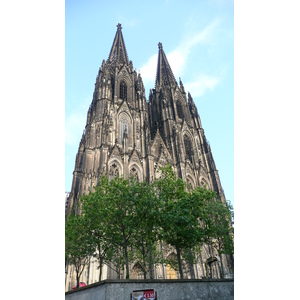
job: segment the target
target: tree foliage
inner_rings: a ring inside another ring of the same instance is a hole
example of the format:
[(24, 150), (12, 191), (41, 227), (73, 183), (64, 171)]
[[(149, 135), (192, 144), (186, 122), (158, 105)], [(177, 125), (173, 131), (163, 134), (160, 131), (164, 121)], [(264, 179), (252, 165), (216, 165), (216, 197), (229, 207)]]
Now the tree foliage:
[(217, 251), (220, 257), (221, 268), (221, 277), (224, 278), (224, 271), (222, 254), (233, 255), (234, 251), (234, 246), (233, 239), (234, 229), (232, 225), (233, 219), (233, 210), (231, 205), (229, 202), (223, 203), (219, 199), (207, 203), (208, 211), (208, 223), (209, 233), (207, 243), (213, 248)]
[(69, 264), (73, 264), (76, 272), (76, 276), (77, 288), (79, 287), (79, 279), (83, 271), (85, 266), (89, 263), (90, 256), (94, 253), (94, 246), (86, 229), (86, 218), (82, 215), (69, 215), (66, 221), (65, 226), (65, 254), (66, 260)]
[(193, 257), (190, 252), (195, 246), (203, 243), (205, 239), (206, 233), (203, 223), (205, 214), (204, 208), (207, 201), (211, 201), (215, 197), (215, 193), (202, 188), (198, 188), (194, 190), (189, 191), (184, 181), (180, 178), (176, 179), (175, 174), (171, 166), (169, 165), (162, 169), (162, 178), (155, 182), (157, 192), (160, 203), (159, 218), (161, 230), (160, 233), (160, 238), (167, 243), (173, 246), (176, 250), (180, 277), (183, 278), (183, 274), (181, 258), (184, 254), (192, 262)]
[(86, 260), (89, 255), (93, 255), (98, 259), (100, 271), (99, 282), (101, 278), (101, 271), (104, 264), (116, 271), (119, 276), (126, 270), (126, 279), (129, 279), (129, 262), (134, 262), (141, 268), (145, 279), (148, 273), (149, 278), (153, 278), (155, 264), (163, 262), (161, 250), (156, 246), (162, 241), (174, 247), (178, 261), (166, 262), (178, 270), (182, 279), (183, 277), (182, 258), (192, 266), (194, 261), (194, 250), (201, 247), (204, 243), (208, 243), (217, 250), (219, 254), (228, 254), (233, 253), (233, 230), (231, 225), (232, 215), (232, 210), (229, 205), (225, 205), (218, 200), (215, 192), (199, 187), (193, 190), (188, 189), (185, 183), (181, 178), (176, 179), (172, 166), (168, 165), (162, 169), (162, 177), (150, 184), (138, 181), (133, 178), (126, 180), (120, 176), (108, 181), (107, 176), (102, 176), (94, 191), (82, 197), (80, 202), (82, 215), (69, 216), (66, 222), (66, 255), (68, 262), (74, 264), (80, 277), (82, 270), (75, 266), (86, 264)]

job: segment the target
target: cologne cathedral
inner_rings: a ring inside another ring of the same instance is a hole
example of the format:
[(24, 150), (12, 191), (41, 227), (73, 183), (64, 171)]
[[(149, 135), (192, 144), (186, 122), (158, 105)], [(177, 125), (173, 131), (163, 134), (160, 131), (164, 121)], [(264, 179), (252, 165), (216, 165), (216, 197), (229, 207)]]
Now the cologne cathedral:
[[(220, 199), (224, 202), (225, 196), (222, 188), (209, 143), (206, 138), (199, 115), (191, 94), (186, 92), (180, 77), (178, 83), (169, 64), (161, 43), (158, 44), (158, 54), (155, 87), (150, 90), (149, 101), (146, 100), (145, 91), (141, 74), (137, 73), (128, 57), (122, 32), (121, 24), (118, 24), (116, 33), (107, 61), (103, 60), (96, 79), (95, 88), (92, 102), (88, 110), (86, 125), (80, 142), (76, 159), (71, 190), (66, 208), (67, 215), (75, 208), (80, 196), (89, 192), (98, 182), (104, 173), (109, 178), (123, 175), (126, 180), (132, 175), (139, 180), (150, 182), (161, 176), (159, 167), (171, 163), (177, 177), (183, 178), (191, 187), (204, 186), (215, 191)], [(97, 267), (92, 260), (82, 279), (87, 283), (93, 283), (97, 278)], [(156, 272), (156, 278), (178, 278), (174, 270), (162, 266)], [(205, 256), (196, 267), (196, 278), (205, 277)], [(71, 282), (72, 271), (70, 267), (66, 279), (66, 290), (70, 290), (67, 284)], [(107, 267), (104, 277), (108, 279), (115, 278)], [(132, 270), (130, 278), (138, 278), (138, 270)], [(212, 269), (217, 279), (219, 273), (217, 266)], [(211, 258), (211, 254), (207, 253), (206, 259)], [(232, 273), (228, 266), (227, 274)]]

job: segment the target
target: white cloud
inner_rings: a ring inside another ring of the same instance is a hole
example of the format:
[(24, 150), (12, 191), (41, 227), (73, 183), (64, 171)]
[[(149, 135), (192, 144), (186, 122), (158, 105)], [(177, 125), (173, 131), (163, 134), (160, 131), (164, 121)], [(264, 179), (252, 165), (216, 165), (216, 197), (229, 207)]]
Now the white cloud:
[(199, 97), (203, 95), (206, 91), (207, 90), (213, 90), (218, 83), (220, 82), (220, 78), (215, 76), (211, 76), (203, 74), (201, 74), (196, 80), (191, 82), (187, 82), (184, 86), (185, 86), (185, 90), (191, 93), (192, 97)]
[(193, 33), (187, 32), (187, 33), (184, 38), (176, 49), (170, 53), (172, 56), (172, 52), (176, 52), (177, 53), (176, 57), (181, 59), (174, 64), (178, 64), (178, 70), (180, 74), (175, 72), (175, 70), (173, 70), (175, 76), (183, 75), (184, 67), (185, 69), (187, 59), (193, 47), (197, 45), (206, 43), (212, 40), (213, 30), (214, 32), (215, 27), (219, 24), (219, 20), (216, 20), (210, 24), (204, 28), (204, 29), (199, 32)]
[(168, 54), (167, 53), (167, 58), (172, 70), (175, 77), (176, 78), (180, 75), (182, 76), (183, 69), (185, 65), (186, 57), (183, 52), (178, 49), (176, 49)]
[[(197, 45), (208, 41), (212, 35), (214, 28), (220, 23), (217, 19), (199, 32), (193, 33), (188, 32), (176, 48), (166, 54), (169, 63), (176, 79), (178, 79), (178, 76), (183, 76), (183, 73), (186, 66), (187, 59), (191, 51), (192, 47)], [(141, 74), (145, 86), (154, 85), (156, 73), (157, 61), (157, 54), (153, 54), (148, 60), (140, 69)], [(197, 82), (191, 83), (190, 86), (199, 85), (201, 84), (198, 78)], [(207, 83), (209, 87), (209, 83), (207, 82)]]
[(151, 84), (153, 84), (155, 81), (156, 72), (157, 60), (157, 54), (153, 54), (148, 60), (139, 70), (140, 70), (141, 76), (143, 80), (144, 85)]

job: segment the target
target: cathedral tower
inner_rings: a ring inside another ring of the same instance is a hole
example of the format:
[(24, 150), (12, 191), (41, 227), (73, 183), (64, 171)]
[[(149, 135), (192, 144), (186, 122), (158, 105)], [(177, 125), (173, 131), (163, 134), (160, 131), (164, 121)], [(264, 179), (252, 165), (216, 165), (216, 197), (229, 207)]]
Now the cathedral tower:
[[(76, 205), (81, 195), (86, 194), (98, 183), (103, 173), (110, 178), (123, 175), (126, 180), (132, 176), (141, 181), (151, 182), (161, 176), (159, 167), (171, 163), (177, 177), (181, 177), (193, 188), (200, 186), (205, 186), (209, 189), (216, 191), (221, 201), (225, 202), (225, 197), (210, 147), (205, 135), (197, 108), (190, 93), (186, 93), (184, 86), (180, 78), (178, 85), (163, 49), (162, 43), (158, 43), (158, 56), (155, 83), (155, 87), (150, 90), (149, 101), (146, 101), (145, 91), (141, 75), (134, 70), (132, 61), (128, 57), (122, 32), (121, 24), (118, 24), (116, 34), (107, 60), (103, 60), (97, 76), (92, 101), (87, 113), (87, 122), (79, 146), (76, 158), (71, 191), (67, 203), (66, 213), (76, 213), (80, 212)], [(204, 265), (210, 262), (213, 254), (210, 248), (205, 246), (202, 251), (203, 255), (195, 266), (197, 273), (196, 279), (207, 275)], [(95, 282), (99, 272), (95, 263), (92, 259), (87, 269), (87, 276), (82, 280), (89, 284)], [(162, 265), (156, 269), (155, 278), (177, 278), (171, 270)], [(67, 291), (74, 281), (74, 271), (71, 266), (67, 273), (66, 285)], [(110, 270), (106, 269), (104, 278), (111, 279), (115, 276)], [(167, 252), (168, 246), (164, 250), (166, 255), (174, 255)]]
[(146, 127), (148, 123), (148, 106), (146, 102), (144, 86), (140, 75), (133, 68), (132, 61), (129, 60), (123, 37), (121, 24), (118, 24), (116, 34), (107, 61), (103, 60), (96, 79), (95, 88), (92, 101), (87, 114), (87, 122), (80, 143), (76, 159), (73, 177), (72, 188), (69, 199), (68, 214), (75, 206), (81, 194), (85, 194), (97, 184), (102, 174), (105, 174), (110, 177), (122, 175), (127, 179), (131, 174), (141, 180), (146, 180)]
[(197, 109), (190, 93), (186, 94), (181, 78), (178, 85), (163, 49), (162, 43), (158, 43), (158, 57), (155, 84), (155, 88), (150, 91), (149, 102), (146, 102), (145, 91), (141, 75), (134, 70), (132, 62), (128, 57), (122, 32), (121, 24), (118, 24), (116, 33), (107, 61), (103, 60), (96, 79), (95, 88), (92, 101), (87, 114), (87, 122), (80, 142), (76, 159), (71, 192), (69, 197), (67, 214), (75, 208), (80, 196), (93, 189), (103, 173), (110, 178), (123, 175), (125, 179), (132, 175), (140, 180), (150, 182), (160, 176), (159, 167), (170, 163), (173, 167), (177, 176), (182, 178), (193, 188), (200, 186), (205, 186), (216, 191), (221, 200), (225, 202), (225, 198), (209, 144), (205, 136)]

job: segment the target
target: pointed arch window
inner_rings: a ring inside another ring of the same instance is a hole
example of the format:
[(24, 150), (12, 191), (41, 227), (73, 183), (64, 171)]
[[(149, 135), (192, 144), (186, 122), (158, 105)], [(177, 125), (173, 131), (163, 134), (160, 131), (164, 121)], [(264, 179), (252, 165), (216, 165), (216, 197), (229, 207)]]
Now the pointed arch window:
[(117, 167), (116, 163), (114, 163), (110, 166), (109, 171), (109, 180), (111, 180), (115, 177), (119, 177), (120, 174), (118, 166)]
[(127, 86), (125, 82), (126, 81), (121, 81), (120, 86), (120, 99), (125, 100), (127, 100)]
[(111, 77), (111, 83), (112, 95), (112, 99), (114, 99), (114, 91), (115, 93), (114, 88), (115, 88), (114, 79), (115, 78)]
[(187, 178), (187, 183), (188, 189), (193, 189), (194, 187), (193, 180), (192, 182), (191, 178)]
[(182, 105), (180, 101), (178, 101), (176, 102), (177, 114), (180, 119), (181, 119), (185, 118), (184, 117)]
[(138, 263), (136, 263), (132, 269), (132, 271), (130, 275), (131, 279), (144, 279), (143, 269), (142, 268), (140, 264)]
[(127, 134), (128, 137), (129, 131), (129, 125), (127, 120), (125, 119), (121, 119), (120, 122), (119, 136), (119, 140), (122, 144), (124, 138), (124, 134)]
[(192, 156), (193, 156), (192, 143), (190, 139), (187, 135), (184, 135), (184, 142), (186, 158), (187, 159), (192, 163), (193, 163)]
[(121, 113), (118, 118), (119, 120), (119, 134), (118, 132), (119, 139), (119, 143), (123, 143), (124, 137), (126, 135), (128, 139), (129, 147), (131, 144), (131, 136), (133, 131), (131, 121), (129, 115), (125, 112), (121, 112)]
[(139, 181), (139, 174), (138, 170), (134, 167), (133, 166), (130, 170), (130, 177), (132, 177), (135, 179), (133, 180)]

